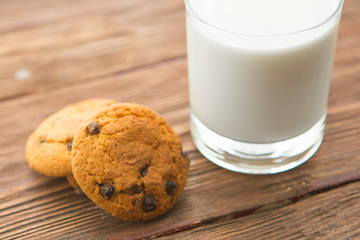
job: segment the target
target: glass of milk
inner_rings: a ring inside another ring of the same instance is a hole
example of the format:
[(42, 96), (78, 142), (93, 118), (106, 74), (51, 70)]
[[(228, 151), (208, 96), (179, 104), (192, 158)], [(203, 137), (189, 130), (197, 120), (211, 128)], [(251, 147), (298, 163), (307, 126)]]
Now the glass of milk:
[(195, 144), (202, 154), (211, 161), (220, 166), (233, 171), (255, 174), (277, 173), (291, 169), (303, 163), (311, 157), (321, 145), (324, 133), (328, 97), (339, 23), (344, 0), (185, 0), (187, 12), (187, 34), (189, 87), (191, 111), (191, 133)]

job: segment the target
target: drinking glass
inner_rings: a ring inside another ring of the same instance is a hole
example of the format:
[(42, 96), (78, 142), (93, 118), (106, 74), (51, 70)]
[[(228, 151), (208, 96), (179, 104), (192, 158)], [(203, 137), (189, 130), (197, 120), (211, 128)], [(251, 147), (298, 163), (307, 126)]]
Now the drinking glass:
[(330, 82), (339, 25), (344, 0), (209, 0), (185, 0), (186, 9), (189, 89), (191, 112), (191, 135), (196, 146), (207, 159), (224, 168), (234, 171), (253, 174), (269, 174), (289, 170), (307, 161), (319, 148), (323, 140)]

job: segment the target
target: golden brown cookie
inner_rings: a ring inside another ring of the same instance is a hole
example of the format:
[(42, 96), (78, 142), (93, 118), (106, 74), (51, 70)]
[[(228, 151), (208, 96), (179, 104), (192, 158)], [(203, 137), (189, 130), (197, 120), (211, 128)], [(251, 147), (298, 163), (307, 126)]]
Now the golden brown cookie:
[(76, 133), (73, 141), (72, 160), (72, 167), (74, 177), (84, 193), (100, 207), (113, 215), (128, 221), (148, 220), (160, 216), (172, 208), (182, 193), (187, 180), (189, 169), (189, 159), (183, 156), (180, 139), (177, 135), (161, 116), (146, 107), (135, 104), (127, 103), (113, 105), (103, 110), (92, 118), (84, 122)]
[(72, 141), (75, 131), (84, 120), (97, 113), (101, 109), (117, 102), (105, 99), (88, 99), (68, 106), (45, 119), (29, 138), (26, 145), (25, 153), (29, 166), (40, 173), (50, 176), (65, 176), (71, 174), (71, 155)]

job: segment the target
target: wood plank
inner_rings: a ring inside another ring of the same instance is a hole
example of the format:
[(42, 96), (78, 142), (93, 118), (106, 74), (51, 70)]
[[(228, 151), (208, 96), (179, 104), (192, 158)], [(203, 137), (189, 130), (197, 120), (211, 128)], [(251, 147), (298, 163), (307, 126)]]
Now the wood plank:
[(28, 28), (32, 28), (37, 26), (51, 23), (59, 21), (73, 21), (82, 15), (96, 15), (106, 13), (112, 13), (112, 12), (126, 9), (135, 6), (145, 1), (134, 0), (132, 1), (120, 1), (108, 0), (105, 5), (104, 2), (96, 0), (79, 0), (75, 2), (70, 0), (54, 0), (48, 1), (44, 0), (30, 1), (26, 1), (26, 7), (24, 7), (24, 0), (14, 0), (10, 1), (4, 0), (0, 0), (1, 7), (0, 10), (0, 33), (12, 32)]
[(360, 201), (360, 182), (355, 182), (346, 186), (309, 197), (294, 204), (292, 204), (276, 209), (257, 211), (254, 214), (236, 219), (229, 219), (212, 223), (201, 227), (160, 238), (161, 239), (238, 239), (315, 239), (358, 239), (360, 235)]
[[(255, 209), (278, 207), (317, 191), (360, 179), (360, 148), (360, 107), (353, 108), (349, 112), (346, 107), (329, 116), (325, 140), (317, 155), (305, 164), (291, 171), (275, 175), (255, 176), (234, 173), (218, 167), (206, 160), (196, 151), (189, 134), (189, 116), (186, 74), (186, 59), (180, 58), (168, 62), (122, 75), (87, 83), (80, 86), (71, 86), (32, 96), (27, 96), (0, 103), (0, 126), (7, 126), (1, 130), (0, 147), (0, 172), (7, 174), (3, 178), (4, 185), (0, 190), (0, 218), (5, 220), (0, 224), (0, 236), (12, 238), (27, 238), (40, 236), (52, 238), (56, 236), (86, 238), (97, 236), (137, 238), (166, 234), (204, 224), (213, 219), (222, 219), (230, 216), (248, 214)], [(109, 215), (96, 207), (87, 200), (74, 195), (70, 186), (62, 179), (49, 178), (36, 173), (28, 168), (23, 155), (23, 149), (27, 137), (41, 120), (56, 109), (85, 97), (100, 97), (105, 95), (110, 98), (141, 103), (153, 108), (164, 116), (180, 135), (186, 150), (190, 151), (191, 165), (190, 178), (184, 194), (177, 205), (171, 212), (157, 220), (144, 223), (126, 223)]]
[[(83, 5), (74, 8), (78, 10), (79, 16), (72, 20), (72, 24), (66, 21), (57, 21), (49, 23), (45, 22), (41, 25), (3, 34), (0, 40), (0, 85), (0, 100), (38, 92), (47, 91), (48, 88), (66, 87), (70, 84), (78, 84), (84, 81), (92, 81), (100, 76), (118, 73), (127, 70), (185, 55), (184, 3), (180, 0), (172, 1), (161, 0), (151, 1), (138, 0), (136, 1), (124, 1), (128, 4), (119, 4), (119, 1), (112, 1), (107, 10), (96, 13), (87, 10), (92, 2), (81, 1)], [(16, 73), (24, 70), (30, 73), (26, 81), (16, 78)], [(72, 8), (73, 0), (66, 3), (67, 8)], [(107, 5), (97, 0), (97, 5)], [(35, 13), (42, 16), (42, 11)], [(117, 3), (115, 10), (111, 8)]]

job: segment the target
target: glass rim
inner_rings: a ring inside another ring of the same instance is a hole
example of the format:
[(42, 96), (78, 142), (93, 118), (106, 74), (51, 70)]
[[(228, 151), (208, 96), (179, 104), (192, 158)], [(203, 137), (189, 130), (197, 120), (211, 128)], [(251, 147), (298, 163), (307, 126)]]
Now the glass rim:
[(344, 0), (339, 0), (339, 3), (335, 10), (329, 16), (329, 17), (319, 23), (316, 24), (311, 27), (296, 31), (287, 33), (275, 34), (265, 34), (263, 35), (249, 34), (238, 32), (230, 31), (217, 26), (213, 24), (212, 24), (203, 18), (198, 15), (193, 8), (192, 9), (191, 2), (193, 0), (184, 0), (185, 2), (185, 6), (187, 11), (198, 20), (204, 24), (210, 27), (223, 32), (231, 34), (240, 36), (257, 37), (269, 37), (286, 36), (293, 35), (309, 31), (320, 27), (331, 21), (332, 19), (336, 17), (341, 10), (343, 6), (344, 2)]

